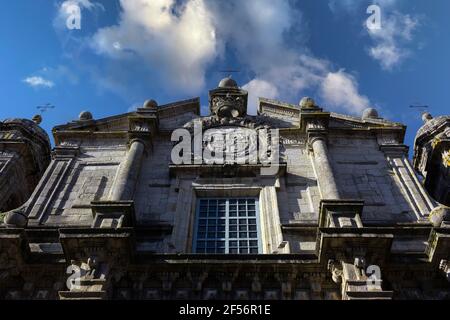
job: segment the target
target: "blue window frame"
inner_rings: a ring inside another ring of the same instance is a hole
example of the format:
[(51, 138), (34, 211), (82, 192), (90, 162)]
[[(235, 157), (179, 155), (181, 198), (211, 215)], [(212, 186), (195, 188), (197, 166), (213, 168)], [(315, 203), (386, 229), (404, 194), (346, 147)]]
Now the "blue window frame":
[(260, 226), (258, 207), (258, 202), (256, 198), (204, 198), (198, 200), (195, 224), (193, 250), (194, 253), (210, 254), (255, 254), (262, 253), (261, 247)]

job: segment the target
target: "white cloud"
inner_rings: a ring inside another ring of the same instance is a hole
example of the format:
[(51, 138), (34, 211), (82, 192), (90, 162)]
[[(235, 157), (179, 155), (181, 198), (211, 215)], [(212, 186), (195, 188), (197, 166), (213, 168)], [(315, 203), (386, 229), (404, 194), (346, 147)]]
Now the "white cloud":
[[(255, 0), (247, 0), (243, 2), (235, 0), (224, 2), (213, 2), (211, 9), (214, 13), (218, 34), (224, 37), (228, 41), (227, 45), (232, 47), (241, 63), (255, 74), (254, 78), (243, 86), (249, 91), (249, 113), (256, 113), (256, 101), (258, 96), (298, 102), (305, 90), (316, 91), (318, 95), (326, 94), (324, 101), (329, 102), (328, 98), (333, 95), (339, 99), (328, 106), (323, 106), (354, 113), (360, 112), (361, 108), (355, 106), (362, 101), (364, 106), (369, 104), (368, 98), (358, 93), (358, 85), (355, 78), (342, 71), (336, 73), (343, 81), (339, 86), (331, 87), (329, 75), (333, 75), (335, 71), (329, 61), (315, 57), (310, 53), (306, 47), (298, 44), (292, 45), (286, 36), (294, 28), (302, 25), (302, 16), (300, 12), (291, 6), (289, 1)], [(328, 85), (326, 90), (321, 90), (324, 82)], [(351, 97), (346, 98), (346, 94), (352, 92)]]
[(391, 70), (402, 63), (404, 59), (408, 57), (411, 53), (410, 49), (406, 45), (412, 41), (413, 37), (413, 33), (419, 24), (418, 18), (405, 14), (394, 12), (393, 14), (383, 17), (381, 29), (368, 30), (369, 34), (373, 41), (373, 46), (369, 47), (368, 50), (370, 56), (379, 62), (383, 69), (387, 70)]
[(256, 112), (256, 107), (258, 102), (258, 98), (261, 97), (269, 98), (269, 99), (278, 97), (279, 93), (277, 87), (271, 83), (264, 80), (258, 79), (254, 79), (249, 82), (243, 86), (243, 89), (248, 91), (249, 93), (248, 101), (248, 105), (250, 109), (248, 111), (253, 114), (257, 113)]
[(144, 67), (161, 79), (169, 86), (174, 86), (173, 90), (182, 90), (190, 93), (197, 92), (203, 88), (205, 80), (205, 68), (218, 56), (217, 41), (213, 21), (213, 17), (207, 9), (203, 0), (188, 0), (182, 5), (177, 5), (176, 0), (139, 0), (131, 1), (121, 0), (122, 11), (119, 24), (114, 26), (99, 30), (92, 39), (92, 45), (97, 53), (106, 55), (114, 59), (136, 59)]
[(27, 83), (30, 86), (36, 88), (42, 87), (46, 88), (50, 88), (54, 87), (55, 83), (51, 81), (39, 76), (31, 76), (24, 79), (23, 82)]
[[(130, 86), (136, 86), (130, 83), (137, 76), (128, 74), (136, 72), (136, 68), (127, 68), (131, 65), (138, 66), (137, 72), (145, 72), (148, 78), (148, 87), (169, 88), (170, 92), (196, 94), (203, 92), (205, 83), (205, 75), (211, 65), (226, 61), (225, 53), (232, 52), (251, 79), (243, 87), (249, 91), (249, 113), (253, 115), (256, 111), (256, 100), (259, 96), (297, 102), (305, 91), (315, 91), (319, 94), (332, 92), (322, 90), (322, 83), (328, 80), (330, 74), (338, 74), (342, 78), (348, 80), (333, 89), (339, 100), (329, 107), (355, 112), (360, 109), (354, 107), (356, 101), (366, 101), (366, 97), (357, 92), (358, 85), (356, 79), (343, 71), (337, 71), (329, 61), (315, 57), (302, 42), (304, 32), (301, 28), (303, 20), (301, 12), (293, 6), (289, 0), (239, 0), (217, 1), (195, 0), (136, 0), (132, 1), (120, 0), (121, 10), (118, 24), (98, 30), (90, 40), (91, 46), (97, 54), (108, 57), (111, 64), (107, 75), (97, 82), (122, 93), (131, 93)], [(345, 100), (345, 94), (338, 95), (339, 90), (352, 93), (351, 101)]]
[(328, 73), (321, 85), (320, 92), (321, 90), (321, 95), (327, 105), (331, 107), (343, 107), (348, 112), (355, 114), (359, 114), (366, 108), (370, 106), (369, 99), (365, 96), (360, 95), (358, 92), (358, 84), (353, 76), (341, 70), (333, 73), (332, 72)]

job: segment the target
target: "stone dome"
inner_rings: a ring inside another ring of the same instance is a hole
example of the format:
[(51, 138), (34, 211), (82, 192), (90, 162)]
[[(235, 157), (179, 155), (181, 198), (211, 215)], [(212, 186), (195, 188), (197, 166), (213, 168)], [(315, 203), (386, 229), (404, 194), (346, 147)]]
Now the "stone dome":
[(418, 130), (416, 136), (416, 140), (422, 136), (428, 133), (434, 132), (436, 130), (440, 127), (448, 123), (450, 124), (450, 115), (437, 117), (433, 118), (428, 112), (428, 114), (424, 114), (422, 118), (425, 122), (423, 126)]
[(93, 116), (91, 112), (87, 111), (82, 111), (79, 116), (79, 120), (82, 121), (92, 120), (93, 118)]
[(230, 77), (225, 77), (227, 78), (222, 79), (219, 83), (218, 87), (221, 88), (238, 88), (237, 82)]
[(7, 119), (2, 122), (0, 120), (0, 126), (3, 125), (12, 128), (20, 128), (24, 130), (31, 136), (39, 137), (42, 140), (49, 145), (50, 145), (50, 140), (45, 130), (40, 127), (37, 122), (27, 119), (17, 118), (13, 118), (11, 119)]
[(364, 110), (362, 114), (362, 119), (375, 119), (379, 118), (379, 115), (377, 110), (373, 108), (368, 108)]

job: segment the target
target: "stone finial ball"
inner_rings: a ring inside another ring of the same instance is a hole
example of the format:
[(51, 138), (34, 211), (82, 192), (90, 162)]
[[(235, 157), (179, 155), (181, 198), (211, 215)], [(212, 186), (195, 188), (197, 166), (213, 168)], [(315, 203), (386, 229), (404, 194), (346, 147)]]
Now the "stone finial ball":
[(377, 110), (373, 108), (368, 108), (364, 110), (362, 114), (362, 119), (374, 119), (379, 118), (379, 115)]
[(309, 97), (305, 97), (300, 100), (299, 105), (302, 108), (314, 108), (316, 107), (316, 103), (315, 103), (314, 99), (313, 99)]
[(81, 112), (79, 116), (79, 120), (82, 121), (92, 120), (93, 118), (93, 116), (91, 112), (87, 111), (82, 111), (84, 112)]
[(426, 112), (425, 111), (422, 115), (422, 118), (423, 122), (427, 122), (433, 119), (432, 115), (430, 113)]
[(36, 115), (32, 118), (32, 121), (38, 125), (42, 123), (43, 119), (41, 115), (38, 114)]
[(158, 107), (158, 103), (154, 100), (152, 99), (150, 100), (146, 100), (143, 105), (144, 108), (152, 108), (154, 109)]
[(219, 82), (218, 87), (221, 88), (237, 88), (238, 86), (236, 81), (230, 77), (226, 77)]

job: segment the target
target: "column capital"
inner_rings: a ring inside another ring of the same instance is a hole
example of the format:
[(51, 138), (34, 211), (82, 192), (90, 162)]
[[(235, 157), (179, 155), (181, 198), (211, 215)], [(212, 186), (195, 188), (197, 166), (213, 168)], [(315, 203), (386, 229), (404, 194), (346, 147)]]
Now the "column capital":
[(132, 144), (136, 143), (140, 143), (144, 145), (145, 147), (146, 143), (142, 138), (132, 137), (130, 137), (130, 138), (127, 144), (128, 146), (128, 148), (130, 148)]
[(327, 129), (329, 124), (329, 120), (331, 115), (329, 112), (323, 112), (322, 109), (312, 109), (310, 110), (302, 109), (300, 113), (300, 128), (307, 132), (312, 129)]
[(146, 139), (143, 137), (139, 137), (135, 135), (130, 135), (127, 145), (129, 151), (132, 146), (134, 143), (141, 144), (144, 146), (144, 152), (147, 156), (149, 154), (147, 153), (153, 149), (153, 144), (151, 139)]
[(307, 143), (310, 149), (311, 148), (312, 148), (313, 143), (320, 140), (320, 141), (324, 141), (326, 144), (328, 141), (328, 132), (325, 130), (309, 130), (307, 133)]

